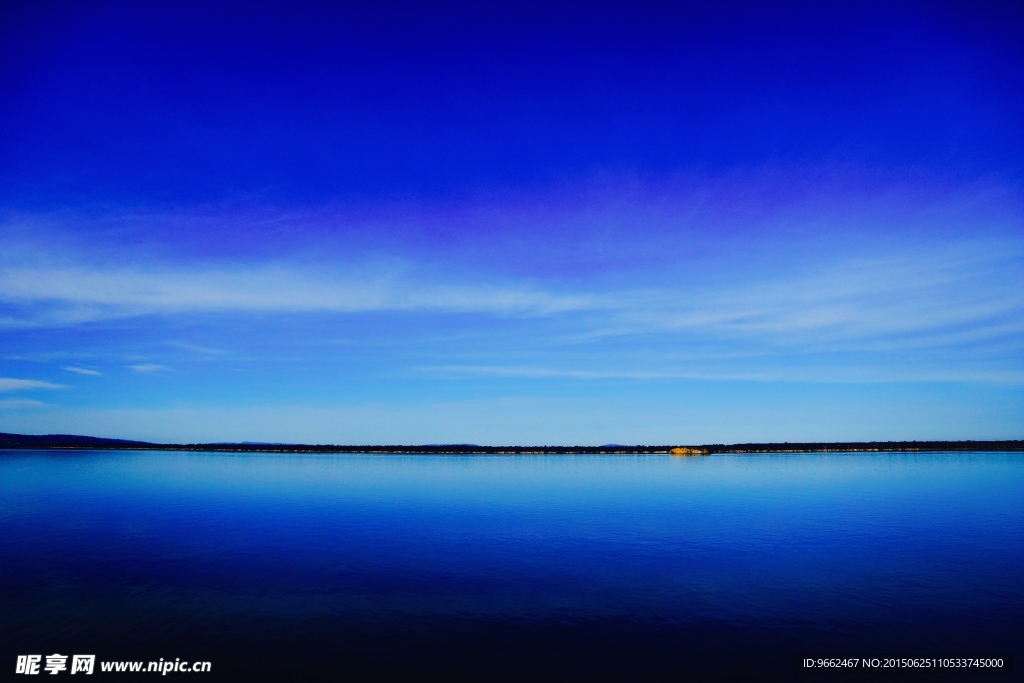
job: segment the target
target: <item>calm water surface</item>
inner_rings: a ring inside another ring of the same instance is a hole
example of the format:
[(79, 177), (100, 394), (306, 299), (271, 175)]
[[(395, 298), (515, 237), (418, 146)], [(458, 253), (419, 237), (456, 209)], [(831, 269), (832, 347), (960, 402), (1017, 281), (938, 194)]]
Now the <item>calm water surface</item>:
[(134, 452), (48, 453), (23, 451), (0, 454), (0, 652), (4, 677), (13, 671), (17, 653), (95, 653), (100, 660), (177, 658), (212, 661), (216, 680), (388, 679), (399, 675), (441, 673), (462, 678), (793, 679), (795, 654), (812, 652), (938, 654), (993, 652), (1015, 654), (1019, 670), (1024, 627), (1024, 455), (1007, 453), (727, 455), (693, 458), (658, 456), (480, 456), (278, 455)]

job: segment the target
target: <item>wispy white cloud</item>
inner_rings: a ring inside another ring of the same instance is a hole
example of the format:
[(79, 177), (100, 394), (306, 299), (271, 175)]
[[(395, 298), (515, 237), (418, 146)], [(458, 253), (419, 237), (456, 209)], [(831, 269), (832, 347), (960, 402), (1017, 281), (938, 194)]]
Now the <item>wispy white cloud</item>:
[(141, 374), (151, 374), (171, 371), (170, 368), (164, 365), (158, 364), (136, 364), (128, 366), (128, 367), (135, 372)]
[(587, 380), (610, 379), (655, 379), (678, 378), (678, 373), (632, 371), (600, 371), (522, 366), (478, 365), (448, 365), (446, 366), (428, 366), (420, 368), (422, 372), (430, 374), (456, 377), (477, 376), (542, 379), (547, 378), (561, 378)]
[[(641, 269), (630, 284), (614, 286), (597, 280), (569, 285), (556, 279), (519, 281), (497, 272), (487, 282), (449, 272), (440, 276), (409, 266), (326, 268), (301, 262), (208, 264), (202, 267), (166, 265), (128, 266), (66, 254), (55, 256), (23, 246), (0, 258), (0, 327), (67, 326), (119, 318), (232, 312), (254, 314), (413, 312), (436, 314), (472, 313), (557, 320), (559, 338), (583, 341), (612, 337), (660, 334), (685, 335), (762, 345), (818, 348), (845, 346), (908, 348), (975, 342), (1013, 333), (1014, 323), (1024, 319), (1024, 242), (995, 238), (970, 242), (905, 245), (886, 254), (868, 247), (858, 254), (779, 263), (778, 269), (747, 272), (740, 264), (726, 264), (720, 276), (695, 278), (668, 268), (657, 277)], [(221, 351), (183, 342), (166, 342), (181, 349), (215, 356)]]
[(103, 374), (96, 370), (85, 368), (73, 366), (62, 366), (62, 369), (66, 371), (82, 375), (93, 376), (100, 376)]
[(0, 378), (0, 392), (6, 392), (23, 390), (44, 389), (64, 389), (66, 386), (45, 381), (8, 378)]
[(0, 410), (11, 410), (28, 409), (46, 407), (51, 405), (40, 401), (29, 399), (4, 399), (0, 401)]
[(211, 268), (200, 270), (157, 268), (145, 270), (75, 266), (60, 267), (19, 265), (0, 267), (0, 300), (31, 308), (25, 318), (5, 320), (8, 326), (21, 324), (70, 325), (112, 318), (192, 312), (242, 311), (247, 312), (327, 312), (346, 313), (395, 310), (415, 310), (449, 312), (486, 312), (500, 314), (544, 314), (593, 307), (593, 296), (561, 295), (526, 287), (506, 287), (487, 285), (431, 285), (392, 277), (374, 276), (360, 277), (313, 273), (294, 266), (264, 266)]
[(462, 378), (475, 376), (532, 379), (613, 380), (695, 380), (764, 382), (793, 381), (817, 383), (829, 383), (872, 384), (892, 382), (974, 382), (994, 384), (1024, 385), (1024, 371), (982, 371), (967, 369), (955, 369), (944, 371), (909, 369), (884, 369), (855, 367), (843, 368), (786, 368), (747, 370), (706, 368), (702, 369), (660, 370), (624, 370), (618, 371), (569, 369), (528, 366), (480, 366), (429, 366), (418, 369), (423, 373), (435, 376)]
[(174, 341), (168, 341), (165, 345), (187, 351), (193, 352), (198, 354), (210, 356), (218, 356), (226, 354), (228, 351), (198, 345), (184, 342)]
[(879, 338), (907, 347), (975, 341), (1012, 333), (1024, 317), (1024, 253), (1018, 244), (968, 245), (941, 251), (924, 251), (883, 259), (850, 259), (762, 279), (715, 287), (697, 286), (692, 291), (658, 292), (621, 307), (589, 333), (594, 337), (678, 332), (713, 335), (720, 338), (752, 340), (776, 345), (825, 346), (857, 341), (875, 343)]

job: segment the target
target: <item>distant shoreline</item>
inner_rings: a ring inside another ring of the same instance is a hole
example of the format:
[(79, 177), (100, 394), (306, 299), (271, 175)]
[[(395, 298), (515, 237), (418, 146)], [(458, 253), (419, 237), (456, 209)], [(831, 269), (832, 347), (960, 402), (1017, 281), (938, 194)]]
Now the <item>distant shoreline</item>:
[(481, 446), (473, 444), (401, 445), (334, 445), (247, 443), (211, 443), (167, 444), (71, 435), (25, 435), (0, 433), (0, 450), (134, 450), (245, 453), (332, 453), (494, 455), (592, 455), (609, 454), (701, 456), (714, 454), (832, 452), (937, 452), (1024, 451), (1024, 440), (906, 441), (843, 442), (792, 442), (648, 446), (642, 445), (568, 446)]

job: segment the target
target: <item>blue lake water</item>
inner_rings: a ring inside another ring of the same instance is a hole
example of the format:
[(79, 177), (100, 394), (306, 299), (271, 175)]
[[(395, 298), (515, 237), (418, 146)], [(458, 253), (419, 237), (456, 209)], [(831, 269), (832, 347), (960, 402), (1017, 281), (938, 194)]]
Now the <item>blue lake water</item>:
[(694, 680), (800, 680), (793, 658), (800, 653), (919, 654), (1005, 653), (1015, 657), (1017, 671), (955, 678), (977, 680), (1018, 678), (1024, 633), (1024, 455), (1017, 453), (822, 454), (671, 456), (492, 456), (290, 455), (136, 452), (55, 453), (21, 451), (0, 454), (0, 652), (8, 675), (19, 653), (95, 653), (100, 660), (186, 659), (211, 661), (214, 671), (202, 680), (381, 679), (437, 673), (464, 679), (604, 678)]

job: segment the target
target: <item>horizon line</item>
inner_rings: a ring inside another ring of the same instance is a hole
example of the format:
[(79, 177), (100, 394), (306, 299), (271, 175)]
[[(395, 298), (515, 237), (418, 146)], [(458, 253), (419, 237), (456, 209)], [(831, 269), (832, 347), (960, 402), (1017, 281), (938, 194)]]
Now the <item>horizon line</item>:
[(719, 453), (873, 452), (913, 452), (1024, 451), (1024, 439), (1010, 440), (940, 440), (797, 442), (753, 442), (726, 444), (627, 445), (611, 444), (597, 446), (533, 445), (482, 446), (477, 444), (357, 445), (245, 442), (184, 443), (164, 443), (64, 434), (33, 435), (0, 433), (0, 450), (126, 450), (240, 452), (282, 452), (392, 454), (634, 454), (707, 455)]

